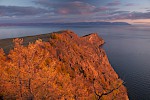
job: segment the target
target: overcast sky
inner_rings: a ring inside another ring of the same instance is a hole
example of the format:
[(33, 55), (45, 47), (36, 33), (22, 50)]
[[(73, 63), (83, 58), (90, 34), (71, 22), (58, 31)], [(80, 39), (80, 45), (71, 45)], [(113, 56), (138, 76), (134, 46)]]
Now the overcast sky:
[(150, 23), (150, 0), (0, 0), (0, 23), (41, 23), (62, 22), (88, 22), (107, 21), (119, 21), (133, 23)]

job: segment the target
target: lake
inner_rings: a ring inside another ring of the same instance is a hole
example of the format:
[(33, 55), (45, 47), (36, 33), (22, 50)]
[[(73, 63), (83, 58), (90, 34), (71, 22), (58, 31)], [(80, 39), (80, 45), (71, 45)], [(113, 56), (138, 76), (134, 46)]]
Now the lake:
[(64, 30), (68, 29), (72, 30), (81, 36), (91, 33), (95, 32), (99, 34), (105, 41), (106, 42), (103, 46), (106, 52), (108, 57), (111, 64), (115, 70), (124, 81), (127, 88), (130, 100), (150, 100), (150, 60), (149, 62), (150, 56), (150, 30), (149, 26), (131, 25), (133, 26), (42, 26), (14, 26), (0, 27), (0, 39), (16, 37), (28, 36), (33, 35), (45, 33), (49, 33), (55, 31)]

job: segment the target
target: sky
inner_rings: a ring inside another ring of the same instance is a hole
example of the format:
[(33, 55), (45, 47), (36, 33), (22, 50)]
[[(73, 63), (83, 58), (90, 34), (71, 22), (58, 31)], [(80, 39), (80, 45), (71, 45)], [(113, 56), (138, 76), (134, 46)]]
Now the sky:
[(118, 22), (127, 22), (133, 24), (150, 24), (150, 0), (0, 0), (0, 23), (60, 23), (81, 22), (97, 22), (101, 21)]

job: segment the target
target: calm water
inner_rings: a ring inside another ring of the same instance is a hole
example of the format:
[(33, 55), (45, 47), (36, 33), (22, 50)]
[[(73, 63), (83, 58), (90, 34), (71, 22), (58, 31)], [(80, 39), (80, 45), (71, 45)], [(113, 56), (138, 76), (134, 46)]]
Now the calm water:
[(96, 32), (102, 37), (103, 37), (106, 43), (104, 46), (110, 62), (115, 70), (119, 75), (125, 82), (126, 87), (127, 87), (130, 100), (150, 100), (150, 27), (148, 26), (68, 26), (59, 26), (51, 27), (53, 26), (48, 26), (40, 27), (42, 26), (36, 27), (32, 26), (25, 27), (21, 26), (21, 27), (16, 26), (13, 26), (9, 27), (0, 27), (0, 39), (4, 38), (19, 37), (23, 36), (34, 35), (43, 33), (47, 33), (60, 30), (70, 29), (74, 31), (80, 35), (80, 36), (91, 33), (92, 32)]

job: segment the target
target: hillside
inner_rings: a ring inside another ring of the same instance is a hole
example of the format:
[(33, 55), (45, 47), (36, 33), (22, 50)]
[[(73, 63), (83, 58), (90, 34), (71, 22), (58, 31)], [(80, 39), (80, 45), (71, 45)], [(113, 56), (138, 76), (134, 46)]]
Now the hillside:
[[(107, 56), (105, 52), (100, 46), (104, 44), (104, 40), (95, 33), (80, 37), (72, 31), (66, 30), (67, 31), (62, 31), (46, 34), (28, 37), (24, 37), (23, 39), (10, 39), (0, 40), (0, 43), (5, 43), (0, 47), (5, 49), (0, 49), (0, 98), (6, 99), (17, 100), (15, 99), (22, 100), (67, 100), (124, 100), (128, 100), (127, 91), (123, 84), (123, 82), (118, 76), (111, 66), (108, 60)], [(13, 46), (11, 42), (13, 40), (14, 44)], [(6, 55), (4, 51), (8, 53)]]

